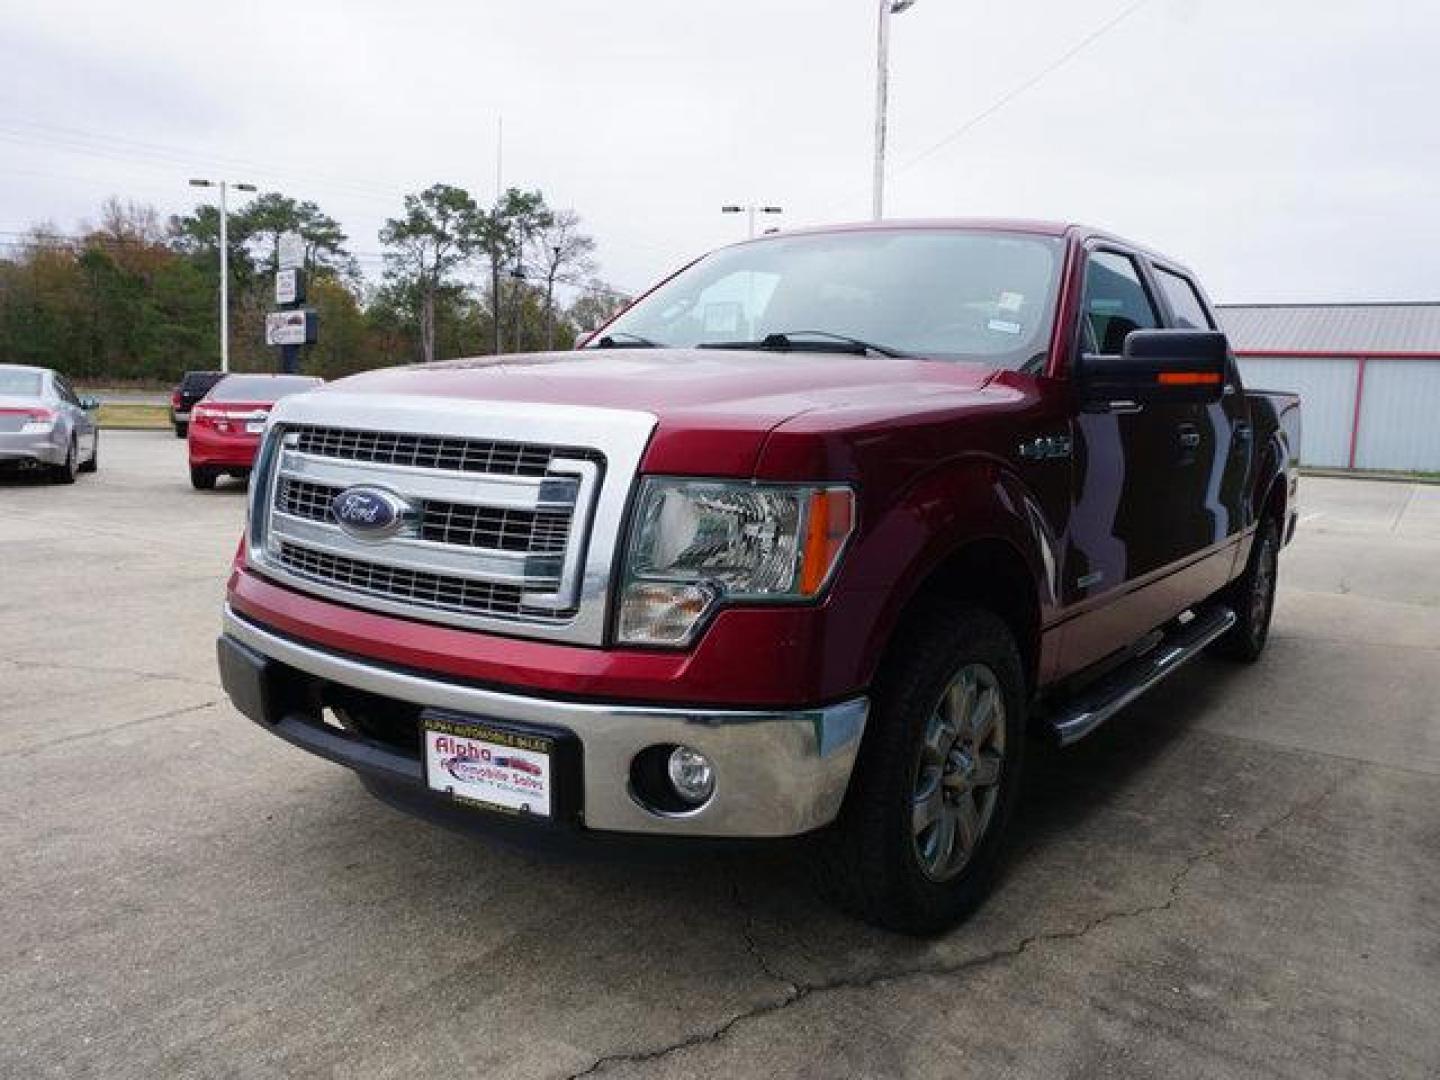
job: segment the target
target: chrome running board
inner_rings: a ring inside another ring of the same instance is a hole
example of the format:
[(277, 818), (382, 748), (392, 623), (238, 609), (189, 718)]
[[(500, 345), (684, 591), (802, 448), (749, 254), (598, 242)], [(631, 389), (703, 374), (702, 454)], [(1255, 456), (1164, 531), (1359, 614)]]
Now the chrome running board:
[(1158, 645), (1143, 655), (1126, 663), (1083, 690), (1045, 722), (1058, 745), (1067, 746), (1083, 738), (1198, 654), (1207, 646), (1235, 625), (1237, 617), (1229, 607), (1216, 606), (1196, 612), (1193, 618), (1167, 633)]

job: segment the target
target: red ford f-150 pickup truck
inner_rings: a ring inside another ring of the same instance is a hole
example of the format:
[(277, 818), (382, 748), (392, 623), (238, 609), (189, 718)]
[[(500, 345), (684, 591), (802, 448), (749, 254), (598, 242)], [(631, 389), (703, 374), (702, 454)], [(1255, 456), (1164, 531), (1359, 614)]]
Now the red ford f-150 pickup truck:
[(375, 794), (420, 813), (511, 814), (540, 826), (689, 837), (812, 837), (823, 880), (847, 907), (881, 924), (918, 933), (949, 926), (979, 902), (1000, 856), (1023, 773), (1028, 734), (1075, 741), (1204, 648), (1254, 660), (1267, 640), (1279, 551), (1295, 524), (1299, 405), (1294, 395), (1249, 392), (1195, 277), (1174, 261), (1093, 229), (1028, 221), (880, 223), (774, 235), (705, 255), (643, 297), (575, 352), (463, 360), (367, 373), (276, 404), (255, 469), (247, 529), (230, 578), (219, 656), (224, 685), (241, 712), (286, 740), (356, 770)]

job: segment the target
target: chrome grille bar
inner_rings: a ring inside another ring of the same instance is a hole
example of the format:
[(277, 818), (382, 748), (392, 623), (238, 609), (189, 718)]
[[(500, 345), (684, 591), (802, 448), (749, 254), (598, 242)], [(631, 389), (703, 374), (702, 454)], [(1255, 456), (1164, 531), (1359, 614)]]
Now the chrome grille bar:
[(279, 562), (304, 577), (387, 599), (401, 599), (416, 605), (465, 614), (484, 614), (514, 617), (524, 614), (537, 619), (555, 619), (563, 616), (558, 613), (527, 609), (523, 602), (523, 589), (516, 585), (479, 581), (407, 569), (336, 555), (283, 540), (280, 546)]
[(377, 463), (498, 475), (544, 476), (555, 456), (575, 457), (577, 451), (546, 445), (521, 444), (478, 439), (357, 430), (318, 426), (298, 429), (298, 450), (323, 457)]

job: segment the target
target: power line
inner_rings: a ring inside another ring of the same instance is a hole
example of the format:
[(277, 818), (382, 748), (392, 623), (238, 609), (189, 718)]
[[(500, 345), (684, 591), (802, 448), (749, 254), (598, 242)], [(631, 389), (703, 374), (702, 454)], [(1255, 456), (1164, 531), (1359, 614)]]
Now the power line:
[(1004, 94), (925, 150), (898, 165), (892, 173), (898, 173), (914, 166), (949, 145), (1033, 87), (1148, 3), (1150, 0), (1136, 0), (1129, 6), (1085, 36), (1039, 71)]
[[(954, 142), (1042, 81), (1147, 4), (1150, 0), (1136, 0), (1084, 36), (1045, 66), (1023, 81), (1010, 89), (924, 150), (886, 171), (886, 177), (894, 176), (924, 161)], [(857, 197), (862, 193), (858, 191), (826, 205), (826, 211)]]
[(182, 167), (207, 166), (222, 170), (249, 172), (278, 178), (311, 182), (318, 180), (332, 191), (356, 197), (392, 202), (401, 198), (399, 194), (381, 186), (350, 179), (271, 165), (245, 158), (213, 153), (203, 153), (188, 149), (66, 127), (23, 121), (0, 124), (0, 140), (18, 144), (54, 149), (149, 167), (160, 165)]

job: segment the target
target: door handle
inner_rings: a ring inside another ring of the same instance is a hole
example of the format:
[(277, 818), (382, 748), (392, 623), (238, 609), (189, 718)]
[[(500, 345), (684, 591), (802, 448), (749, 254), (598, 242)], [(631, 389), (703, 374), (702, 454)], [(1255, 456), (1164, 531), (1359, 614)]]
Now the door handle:
[(1179, 443), (1183, 449), (1192, 450), (1199, 447), (1201, 440), (1201, 435), (1199, 430), (1194, 424), (1184, 423), (1178, 426)]

